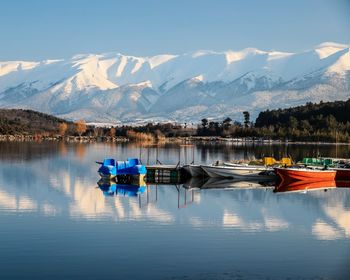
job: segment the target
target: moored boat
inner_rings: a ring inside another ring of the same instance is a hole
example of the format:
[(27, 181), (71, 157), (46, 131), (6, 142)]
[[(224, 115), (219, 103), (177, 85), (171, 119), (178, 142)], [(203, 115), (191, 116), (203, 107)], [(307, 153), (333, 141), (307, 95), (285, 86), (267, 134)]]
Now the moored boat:
[(303, 166), (308, 167), (306, 166), (313, 167), (317, 167), (332, 166), (334, 165), (337, 159), (329, 158), (321, 158), (323, 157), (313, 158), (306, 157), (301, 160), (303, 161), (298, 162), (297, 165)]
[(275, 175), (273, 168), (269, 168), (262, 166), (253, 166), (239, 165), (235, 166), (213, 165), (201, 165), (202, 169), (211, 177), (216, 178), (224, 177), (231, 178), (248, 180), (267, 179), (272, 179)]
[(350, 159), (342, 158), (303, 158), (302, 162), (298, 162), (298, 166), (302, 165), (306, 167), (319, 168), (324, 168), (325, 166), (330, 170), (334, 170), (337, 172), (336, 175), (336, 180), (350, 180)]
[(345, 165), (329, 169), (334, 170), (336, 171), (336, 180), (350, 180), (350, 164), (345, 164)]
[(228, 166), (235, 166), (233, 167), (240, 166), (260, 166), (258, 167), (265, 166), (265, 167), (272, 166), (291, 166), (292, 164), (292, 159), (289, 157), (284, 157), (280, 159), (282, 160), (276, 160), (275, 158), (271, 157), (265, 157), (260, 160), (254, 160), (247, 162), (245, 161), (223, 162), (223, 165)]
[(338, 171), (328, 169), (306, 168), (275, 168), (276, 173), (279, 175), (282, 180), (291, 180), (312, 181), (328, 181), (335, 180), (336, 172)]
[(192, 176), (190, 177), (202, 177), (206, 176), (206, 174), (203, 169), (202, 169), (200, 165), (192, 164), (187, 164), (189, 165), (184, 165), (183, 167), (186, 171), (187, 172)]
[(137, 158), (128, 158), (128, 160), (124, 161), (116, 161), (113, 159), (106, 159), (105, 158), (103, 162), (98, 162), (96, 163), (101, 164), (100, 169), (99, 167), (98, 172), (103, 179), (111, 179), (116, 177), (120, 175), (145, 175), (147, 171), (146, 170), (145, 166), (141, 164)]

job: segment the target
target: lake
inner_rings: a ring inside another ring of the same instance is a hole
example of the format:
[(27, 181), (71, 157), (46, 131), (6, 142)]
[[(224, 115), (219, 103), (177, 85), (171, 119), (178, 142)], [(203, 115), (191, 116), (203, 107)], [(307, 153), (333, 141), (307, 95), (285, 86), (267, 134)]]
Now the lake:
[(176, 163), (210, 163), (217, 160), (252, 159), (272, 155), (278, 158), (287, 154), (298, 160), (305, 156), (333, 156), (350, 158), (350, 146), (320, 145), (250, 145), (226, 143), (219, 144), (211, 143), (188, 146), (173, 144), (158, 146), (142, 146), (130, 143), (122, 144), (70, 144), (51, 142), (0, 142), (0, 279), (242, 279), (350, 279), (350, 188), (340, 188), (292, 193), (274, 193), (271, 187), (240, 187), (225, 189), (190, 189), (182, 185), (147, 185), (144, 191), (136, 194), (120, 193), (112, 196), (105, 193), (97, 185), (99, 178), (96, 161), (101, 161), (105, 156), (123, 159), (134, 156), (141, 157), (143, 163), (153, 164), (157, 160), (165, 164)]

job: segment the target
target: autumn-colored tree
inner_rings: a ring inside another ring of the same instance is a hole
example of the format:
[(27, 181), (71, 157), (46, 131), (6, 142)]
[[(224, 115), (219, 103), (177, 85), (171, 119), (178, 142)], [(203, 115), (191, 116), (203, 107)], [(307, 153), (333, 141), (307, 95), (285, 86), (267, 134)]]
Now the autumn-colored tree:
[(67, 124), (64, 122), (62, 123), (60, 123), (58, 128), (59, 130), (59, 134), (63, 137), (65, 134), (68, 128)]
[(76, 127), (76, 131), (79, 135), (80, 136), (84, 133), (86, 132), (87, 128), (85, 120), (81, 119), (79, 120), (75, 123)]
[(137, 141), (150, 142), (154, 141), (154, 136), (152, 134), (148, 133), (136, 132), (132, 130), (128, 130), (126, 133), (127, 138), (133, 141)]
[(163, 133), (158, 129), (154, 132), (154, 133), (157, 141), (162, 142), (166, 141), (165, 140), (165, 137)]

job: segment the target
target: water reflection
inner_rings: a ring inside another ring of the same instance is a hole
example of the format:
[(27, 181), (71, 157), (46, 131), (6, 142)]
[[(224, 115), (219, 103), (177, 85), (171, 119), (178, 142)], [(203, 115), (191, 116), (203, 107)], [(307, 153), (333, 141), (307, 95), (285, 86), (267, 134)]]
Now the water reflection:
[(146, 189), (146, 185), (142, 185), (124, 184), (117, 184), (116, 182), (103, 180), (102, 179), (97, 183), (100, 189), (105, 196), (115, 196), (119, 195), (123, 196), (136, 197), (140, 194), (144, 193)]
[[(194, 178), (181, 185), (158, 185), (154, 184), (127, 186), (101, 182), (96, 186), (98, 176), (95, 161), (109, 155), (121, 158), (138, 155), (141, 151), (139, 147), (92, 144), (66, 145), (61, 144), (49, 145), (45, 148), (39, 148), (34, 143), (32, 152), (29, 143), (26, 148), (12, 148), (11, 152), (17, 160), (10, 160), (8, 156), (1, 157), (0, 176), (0, 213), (9, 213), (61, 217), (77, 221), (146, 222), (155, 225), (188, 225), (197, 229), (220, 228), (230, 231), (257, 233), (262, 232), (283, 232), (306, 233), (318, 240), (329, 240), (350, 238), (350, 198), (349, 183), (341, 182), (341, 188), (336, 188), (332, 181), (325, 184), (297, 183), (286, 185), (278, 185), (273, 191), (274, 183), (260, 182), (247, 182), (223, 179), (219, 180), (211, 179), (202, 180)], [(157, 157), (166, 163), (179, 158), (179, 148), (173, 145), (158, 148), (158, 156), (149, 150), (151, 156)], [(209, 160), (213, 158), (220, 159), (221, 148), (214, 145), (214, 149), (205, 145), (201, 148), (194, 147)], [(236, 155), (245, 150), (250, 156), (250, 148), (244, 149), (228, 146), (229, 151)], [(301, 194), (292, 191), (320, 190)], [(280, 195), (273, 192), (288, 192), (288, 195)], [(32, 154), (39, 150), (40, 157)], [(32, 155), (18, 156), (23, 153)]]
[(274, 192), (303, 192), (315, 190), (322, 190), (327, 191), (328, 189), (335, 188), (336, 186), (336, 181), (334, 180), (331, 180), (327, 181), (283, 181), (278, 184), (274, 189)]
[(226, 189), (259, 188), (264, 187), (268, 188), (271, 187), (271, 188), (275, 186), (276, 182), (274, 179), (270, 180), (261, 180), (263, 181), (258, 180), (254, 181), (254, 180), (245, 181), (240, 179), (222, 178), (198, 177), (190, 177), (187, 181), (183, 183), (183, 187), (187, 189)]
[[(74, 219), (124, 221), (137, 220), (145, 220), (163, 224), (170, 224), (186, 222), (196, 228), (204, 228), (221, 226), (226, 229), (239, 230), (245, 232), (282, 232), (288, 230), (292, 224), (301, 230), (309, 229), (310, 233), (319, 240), (330, 240), (346, 238), (350, 238), (350, 218), (349, 195), (348, 189), (331, 189), (326, 193), (321, 189), (321, 193), (315, 194), (315, 192), (307, 193), (302, 196), (292, 192), (289, 196), (279, 196), (273, 193), (269, 187), (248, 185), (242, 188), (235, 186), (231, 188), (197, 189), (187, 189), (183, 186), (159, 185), (137, 186), (131, 186), (112, 184), (100, 184), (99, 188), (89, 185), (78, 179), (72, 181), (72, 177), (67, 173), (59, 173), (57, 177), (51, 176), (51, 185), (46, 189), (22, 188), (11, 185), (10, 189), (3, 186), (1, 181), (0, 204), (1, 211), (7, 211), (19, 213), (39, 213), (46, 216), (67, 216)], [(190, 210), (181, 215), (173, 211), (177, 208), (186, 208)], [(236, 192), (226, 192), (230, 189)]]

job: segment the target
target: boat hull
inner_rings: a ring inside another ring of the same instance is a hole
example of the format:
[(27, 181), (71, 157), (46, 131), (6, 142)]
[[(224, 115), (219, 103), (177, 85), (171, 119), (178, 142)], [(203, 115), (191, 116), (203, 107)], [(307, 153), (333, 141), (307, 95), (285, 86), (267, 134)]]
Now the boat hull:
[(185, 173), (189, 173), (187, 174), (192, 176), (190, 169), (190, 165), (185, 165), (181, 167), (187, 172)]
[(184, 165), (183, 167), (187, 173), (188, 173), (192, 176), (190, 177), (203, 177), (207, 175), (200, 165), (188, 164), (190, 165)]
[(189, 166), (190, 172), (192, 177), (201, 177), (205, 176), (205, 172), (204, 171), (200, 165), (191, 165)]
[(331, 169), (336, 171), (336, 180), (350, 180), (350, 168), (333, 168)]
[(336, 172), (335, 170), (308, 169), (286, 168), (275, 168), (276, 173), (280, 176), (282, 180), (290, 180), (311, 181), (330, 181), (335, 180)]
[[(240, 167), (216, 166), (204, 166), (203, 164), (202, 168), (210, 177), (217, 178), (222, 178), (222, 177), (239, 179), (250, 180), (259, 180), (270, 179), (274, 177), (275, 176), (272, 169), (258, 168), (250, 168), (244, 166)], [(267, 172), (266, 175), (262, 173)]]

